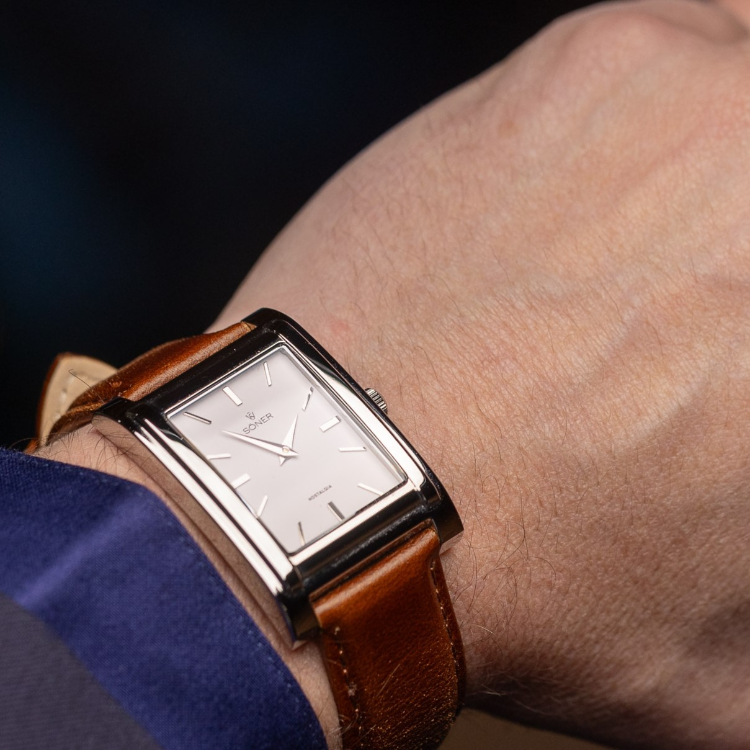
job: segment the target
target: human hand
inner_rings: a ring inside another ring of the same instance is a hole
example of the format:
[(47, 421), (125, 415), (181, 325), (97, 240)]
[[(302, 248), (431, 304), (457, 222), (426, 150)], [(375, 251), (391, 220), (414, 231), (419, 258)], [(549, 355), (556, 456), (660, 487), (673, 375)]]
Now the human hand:
[(444, 562), (467, 650), (470, 702), (517, 719), (626, 747), (745, 747), (750, 733), (750, 565), (747, 443), (750, 436), (750, 205), (750, 40), (742, 22), (713, 4), (665, 1), (597, 6), (555, 23), (499, 66), (434, 103), (380, 140), (330, 181), (276, 240), (215, 324), (222, 327), (261, 306), (278, 307), (299, 320), (365, 385), (375, 385), (387, 398), (391, 415), (441, 477), (461, 511), (467, 532)]

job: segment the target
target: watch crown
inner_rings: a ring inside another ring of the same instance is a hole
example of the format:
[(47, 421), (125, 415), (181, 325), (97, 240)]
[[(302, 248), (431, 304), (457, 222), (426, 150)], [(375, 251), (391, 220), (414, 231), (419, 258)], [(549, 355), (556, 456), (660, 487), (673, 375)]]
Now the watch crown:
[(379, 392), (372, 388), (368, 388), (364, 390), (368, 396), (371, 400), (383, 413), (387, 414), (387, 410), (388, 411), (386, 402)]

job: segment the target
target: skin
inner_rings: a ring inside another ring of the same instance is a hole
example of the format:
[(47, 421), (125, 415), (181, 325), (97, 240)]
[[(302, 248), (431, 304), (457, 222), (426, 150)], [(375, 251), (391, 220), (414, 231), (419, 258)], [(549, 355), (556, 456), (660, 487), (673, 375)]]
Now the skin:
[[(468, 703), (504, 716), (623, 747), (741, 748), (750, 734), (750, 341), (750, 4), (660, 1), (595, 6), (553, 24), (498, 66), (426, 107), (370, 147), (324, 186), (268, 249), (213, 326), (222, 328), (262, 305), (281, 309), (304, 324), (362, 384), (382, 391), (394, 419), (443, 481), (458, 507), (466, 528), (463, 541), (443, 556), (469, 663)], [(315, 649), (285, 650), (260, 612), (254, 611), (318, 710), (332, 746), (337, 745), (336, 718), (322, 664)], [(49, 448), (46, 454), (149, 482), (89, 429)]]

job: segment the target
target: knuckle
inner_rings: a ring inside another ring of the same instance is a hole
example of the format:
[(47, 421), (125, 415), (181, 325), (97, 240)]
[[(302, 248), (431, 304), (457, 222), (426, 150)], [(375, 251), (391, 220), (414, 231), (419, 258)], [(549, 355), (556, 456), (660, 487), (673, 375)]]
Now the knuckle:
[(685, 36), (676, 25), (649, 10), (650, 3), (621, 4), (616, 3), (598, 6), (591, 11), (577, 16), (561, 48), (561, 58), (558, 62), (564, 67), (586, 74), (597, 72), (613, 74), (626, 74), (644, 65), (657, 56), (673, 52), (675, 43)]

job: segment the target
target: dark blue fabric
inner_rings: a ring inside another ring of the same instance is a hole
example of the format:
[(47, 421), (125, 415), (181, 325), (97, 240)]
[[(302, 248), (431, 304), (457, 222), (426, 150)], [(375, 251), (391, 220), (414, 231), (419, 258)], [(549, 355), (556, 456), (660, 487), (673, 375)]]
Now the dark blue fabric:
[(7, 451), (0, 451), (0, 590), (46, 623), (87, 667), (97, 680), (164, 748), (177, 750), (235, 748), (326, 748), (322, 732), (306, 698), (283, 663), (179, 523), (157, 498), (141, 487), (110, 476)]

